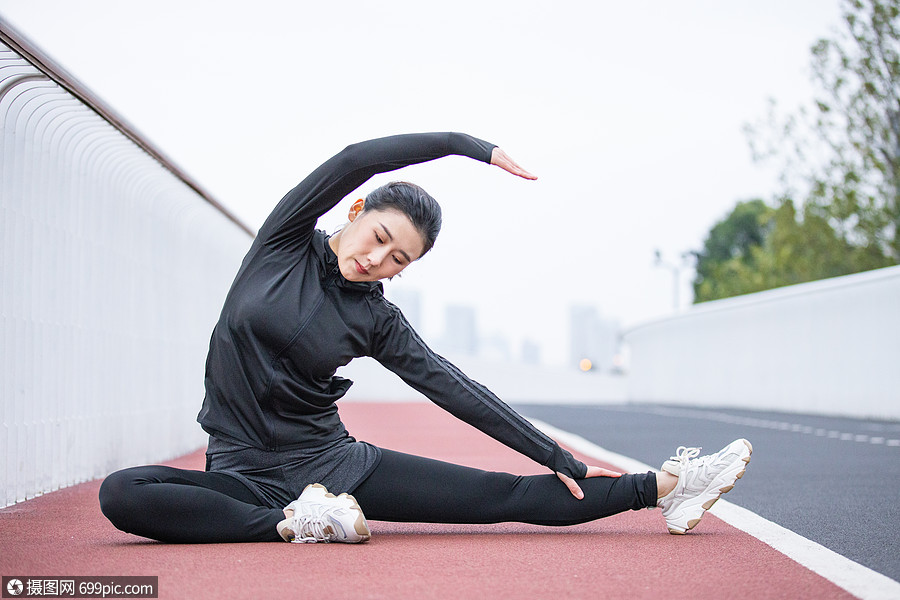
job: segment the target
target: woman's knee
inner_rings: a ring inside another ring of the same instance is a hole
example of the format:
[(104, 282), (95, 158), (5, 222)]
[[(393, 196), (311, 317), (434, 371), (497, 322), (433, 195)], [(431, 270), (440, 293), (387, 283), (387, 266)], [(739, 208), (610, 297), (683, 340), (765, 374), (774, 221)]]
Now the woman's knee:
[(143, 467), (134, 467), (115, 472), (106, 477), (102, 483), (99, 492), (99, 499), (101, 511), (117, 528), (124, 529), (128, 514), (135, 509), (134, 502), (134, 495), (140, 482), (147, 480), (141, 474)]

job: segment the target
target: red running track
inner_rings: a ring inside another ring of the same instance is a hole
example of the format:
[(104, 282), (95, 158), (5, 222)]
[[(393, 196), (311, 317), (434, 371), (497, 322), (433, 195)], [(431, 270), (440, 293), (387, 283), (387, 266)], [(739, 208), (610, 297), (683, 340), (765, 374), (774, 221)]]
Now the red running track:
[[(728, 598), (853, 598), (850, 594), (754, 538), (707, 514), (697, 528), (685, 536), (669, 536), (659, 511), (633, 511), (588, 524), (562, 528), (514, 524), (468, 526), (371, 522), (373, 540), (363, 545), (262, 543), (252, 544), (168, 545), (116, 531), (100, 513), (97, 496), (100, 481), (91, 481), (0, 510), (0, 576), (159, 576), (160, 598), (387, 598), (391, 599), (466, 598), (502, 599), (561, 598), (697, 599)], [(347, 403), (339, 408), (345, 423), (354, 436), (384, 447), (483, 468), (529, 474), (545, 470), (428, 403)], [(204, 468), (203, 450), (168, 463), (183, 468)]]

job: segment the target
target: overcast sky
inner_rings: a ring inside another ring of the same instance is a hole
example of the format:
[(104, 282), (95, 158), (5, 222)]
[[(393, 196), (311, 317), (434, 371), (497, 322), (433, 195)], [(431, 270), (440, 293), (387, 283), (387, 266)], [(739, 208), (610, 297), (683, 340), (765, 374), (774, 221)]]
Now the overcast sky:
[[(540, 179), (530, 183), (469, 159), (453, 157), (374, 179), (319, 222), (329, 231), (343, 223), (350, 200), (393, 178), (420, 183), (443, 204), (445, 226), (433, 252), (385, 287), (422, 292), (425, 337), (434, 340), (442, 335), (444, 306), (451, 304), (475, 305), (482, 333), (507, 336), (515, 349), (524, 338), (540, 344), (547, 363), (566, 358), (569, 305), (588, 304), (626, 327), (673, 311), (672, 272), (654, 266), (654, 249), (674, 261), (684, 252), (700, 248), (710, 227), (742, 199), (771, 196), (777, 190), (776, 173), (753, 163), (741, 125), (764, 117), (769, 97), (790, 109), (813, 98), (809, 80), (809, 45), (840, 27), (838, 0), (651, 2), (454, 1), (342, 2), (183, 0), (0, 0), (0, 14), (122, 115), (252, 228), (257, 229), (282, 195), (319, 164), (349, 143), (398, 132), (461, 130), (497, 144)], [(681, 298), (688, 304), (691, 272), (684, 271)]]

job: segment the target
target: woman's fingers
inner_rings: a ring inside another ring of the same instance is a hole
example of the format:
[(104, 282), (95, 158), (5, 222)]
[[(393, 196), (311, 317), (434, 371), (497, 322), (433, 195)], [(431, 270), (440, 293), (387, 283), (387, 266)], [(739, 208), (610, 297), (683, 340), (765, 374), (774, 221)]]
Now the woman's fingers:
[[(576, 480), (560, 472), (556, 472), (559, 479), (564, 483), (575, 498), (580, 500), (584, 498), (584, 494)], [(596, 466), (588, 466), (585, 478), (594, 477), (611, 477), (616, 478), (622, 476), (622, 473)]]
[(513, 160), (499, 147), (494, 147), (492, 152), (491, 163), (513, 174), (529, 180), (535, 180), (538, 178), (520, 166)]
[(583, 492), (575, 480), (569, 477), (562, 473), (558, 472), (556, 473), (558, 478), (564, 483), (575, 498), (579, 500), (583, 499), (584, 495)]
[(620, 477), (622, 473), (615, 471), (595, 466), (588, 466), (586, 477), (596, 477), (600, 476), (609, 477)]

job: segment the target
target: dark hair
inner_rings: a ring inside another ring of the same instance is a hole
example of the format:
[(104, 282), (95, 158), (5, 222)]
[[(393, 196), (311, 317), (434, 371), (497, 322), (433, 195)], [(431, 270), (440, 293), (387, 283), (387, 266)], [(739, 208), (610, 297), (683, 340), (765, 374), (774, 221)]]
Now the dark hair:
[(365, 199), (363, 211), (373, 211), (396, 210), (407, 216), (420, 234), (424, 244), (422, 255), (426, 254), (433, 246), (441, 228), (442, 222), (441, 208), (435, 199), (419, 186), (406, 182), (391, 182), (372, 191)]

